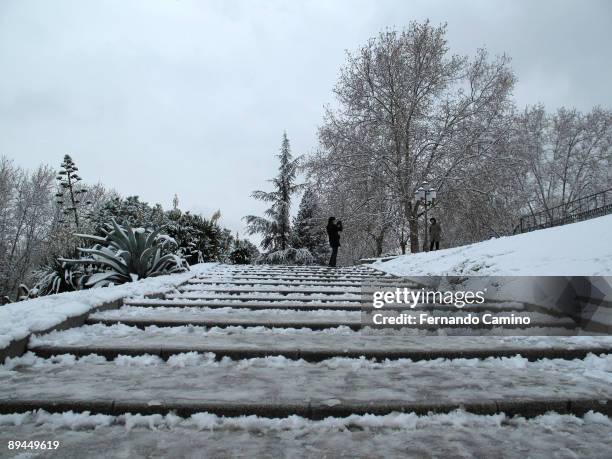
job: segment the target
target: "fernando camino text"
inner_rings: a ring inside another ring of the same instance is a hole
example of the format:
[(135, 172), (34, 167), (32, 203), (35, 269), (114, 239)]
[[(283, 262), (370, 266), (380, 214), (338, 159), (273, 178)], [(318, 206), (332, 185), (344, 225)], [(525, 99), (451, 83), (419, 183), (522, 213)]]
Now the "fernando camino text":
[(470, 314), (462, 316), (432, 316), (426, 313), (410, 314), (405, 313), (396, 315), (386, 316), (380, 313), (372, 315), (372, 321), (374, 325), (477, 325), (481, 324), (486, 325), (530, 325), (531, 317), (512, 314), (508, 316), (495, 316), (489, 313), (485, 313), (480, 317), (476, 315)]

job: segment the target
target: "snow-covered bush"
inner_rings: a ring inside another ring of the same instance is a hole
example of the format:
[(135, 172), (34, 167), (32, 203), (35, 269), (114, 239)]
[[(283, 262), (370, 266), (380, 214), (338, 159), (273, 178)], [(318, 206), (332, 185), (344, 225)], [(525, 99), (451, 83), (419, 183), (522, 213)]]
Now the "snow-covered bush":
[(150, 205), (146, 202), (141, 201), (138, 196), (120, 197), (122, 196), (115, 196), (109, 200), (90, 217), (94, 228), (95, 234), (100, 235), (104, 235), (109, 222), (114, 220), (121, 226), (136, 228), (141, 227), (150, 230), (155, 230), (163, 227), (167, 222), (166, 213), (159, 204), (154, 205)]
[(242, 240), (237, 237), (234, 241), (232, 250), (229, 255), (229, 259), (230, 263), (235, 264), (251, 264), (255, 262), (260, 256), (259, 251), (256, 246), (247, 240)]
[(258, 259), (258, 263), (267, 264), (298, 265), (307, 265), (312, 264), (316, 261), (308, 249), (302, 248), (297, 249), (292, 247), (290, 247), (284, 250), (278, 250), (264, 254)]
[(220, 213), (218, 212), (209, 218), (186, 211), (182, 211), (177, 207), (166, 212), (159, 204), (153, 206), (141, 200), (136, 196), (124, 198), (117, 196), (107, 202), (105, 206), (97, 211), (92, 218), (94, 226), (93, 234), (103, 237), (107, 222), (114, 220), (121, 226), (141, 227), (151, 231), (161, 230), (176, 241), (178, 254), (182, 255), (189, 264), (210, 261), (226, 261), (231, 250), (233, 238), (230, 231), (219, 224)]
[(205, 218), (200, 215), (182, 211), (177, 209), (167, 212), (167, 222), (164, 229), (177, 243), (179, 251), (190, 264), (208, 261), (227, 261), (232, 247), (233, 238), (229, 230), (221, 227), (218, 223), (220, 216), (218, 212), (209, 219)]
[(89, 276), (85, 283), (85, 287), (119, 284), (149, 277), (186, 271), (189, 267), (187, 263), (181, 256), (176, 254), (176, 242), (171, 238), (156, 231), (152, 231), (141, 228), (134, 229), (129, 226), (122, 226), (114, 222), (106, 228), (104, 237), (89, 235), (77, 235), (82, 238), (92, 240), (98, 243), (92, 248), (79, 248), (84, 257), (79, 259), (58, 259), (68, 266), (89, 265), (97, 267), (100, 271)]

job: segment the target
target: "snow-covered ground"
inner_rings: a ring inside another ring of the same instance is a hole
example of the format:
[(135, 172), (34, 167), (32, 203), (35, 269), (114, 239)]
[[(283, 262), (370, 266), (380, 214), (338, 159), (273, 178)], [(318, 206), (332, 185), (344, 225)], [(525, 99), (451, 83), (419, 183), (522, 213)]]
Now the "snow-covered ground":
[(48, 329), (60, 323), (68, 318), (83, 314), (98, 306), (126, 297), (140, 297), (144, 295), (160, 293), (175, 287), (191, 278), (205, 273), (214, 267), (216, 263), (205, 263), (192, 266), (190, 271), (183, 273), (156, 277), (112, 287), (96, 288), (80, 291), (63, 293), (0, 306), (0, 349), (9, 345), (11, 341), (22, 339), (32, 333)]
[[(409, 328), (395, 329), (364, 329), (356, 332), (345, 326), (319, 330), (289, 328), (249, 327), (230, 326), (225, 328), (192, 326), (162, 327), (150, 326), (143, 329), (123, 324), (108, 325), (96, 324), (40, 335), (31, 335), (30, 344), (34, 349), (38, 346), (64, 346), (84, 349), (91, 346), (97, 349), (118, 347), (125, 348), (149, 348), (152, 354), (162, 347), (183, 348), (187, 350), (213, 348), (238, 349), (276, 349), (287, 350), (304, 349), (353, 350), (360, 353), (369, 350), (409, 350), (472, 349), (544, 349), (553, 347), (562, 348), (600, 348), (604, 350), (612, 346), (612, 336), (519, 336), (538, 334), (532, 331), (493, 329), (485, 337), (480, 330), (473, 330), (474, 336), (453, 336), (453, 329), (448, 329), (441, 333)], [(470, 329), (457, 332), (465, 335)], [(425, 335), (431, 335), (424, 341)]]
[(513, 236), (498, 238), (465, 246), (431, 252), (401, 256), (386, 262), (377, 262), (372, 266), (391, 274), (402, 276), (456, 275), (465, 276), (612, 276), (612, 215), (563, 226), (551, 228)]
[[(458, 410), (450, 413), (418, 416), (413, 413), (393, 413), (385, 416), (357, 415), (313, 421), (296, 416), (280, 419), (271, 419), (252, 416), (225, 418), (206, 413), (198, 413), (186, 419), (174, 416), (127, 414), (119, 416), (94, 415), (87, 413), (49, 413), (42, 411), (0, 416), (0, 454), (4, 457), (32, 457), (68, 459), (87, 457), (109, 458), (148, 457), (306, 457), (310, 458), (335, 457), (439, 457), (574, 458), (579, 457), (600, 458), (609, 457), (611, 422), (607, 416), (590, 412), (581, 418), (551, 413), (531, 419), (503, 415), (480, 416)], [(6, 446), (9, 440), (16, 439), (56, 439), (62, 444), (56, 451), (9, 451)]]
[(570, 400), (610, 400), (612, 396), (612, 355), (588, 355), (583, 359), (542, 359), (532, 362), (523, 357), (472, 359), (440, 359), (416, 361), (401, 359), (380, 362), (351, 358), (332, 358), (316, 363), (288, 359), (280, 356), (234, 360), (225, 358), (217, 362), (213, 353), (188, 352), (171, 356), (167, 361), (153, 355), (119, 356), (111, 362), (96, 354), (77, 358), (71, 354), (58, 355), (50, 359), (40, 358), (31, 353), (7, 361), (0, 369), (0, 402), (14, 399), (64, 401), (93, 400), (137, 403), (151, 405), (187, 403), (191, 406), (225, 403), (249, 406), (264, 403), (269, 406), (287, 406), (307, 404), (313, 407), (358, 406), (368, 403), (380, 406), (410, 404), (464, 404), (502, 401), (531, 400), (565, 401)]
[[(124, 408), (106, 413), (121, 416), (36, 411), (0, 415), (0, 457), (378, 457), (549, 457), (554, 450), (558, 457), (607, 457), (611, 447), (611, 419), (595, 411), (579, 417), (551, 413), (531, 419), (506, 416), (499, 404), (537, 402), (549, 407), (586, 403), (587, 409), (602, 409), (612, 396), (612, 336), (519, 336), (522, 331), (506, 330), (510, 336), (479, 336), (483, 332), (475, 329), (474, 336), (451, 336), (453, 331), (374, 329), (353, 330), (338, 321), (358, 322), (362, 312), (345, 308), (360, 305), (354, 283), (369, 282), (368, 268), (339, 269), (337, 278), (327, 268), (204, 266), (196, 267), (191, 273), (101, 290), (108, 298), (133, 297), (120, 309), (95, 313), (93, 319), (152, 319), (177, 320), (173, 327), (94, 324), (46, 334), (34, 333), (30, 339), (30, 352), (0, 365), (0, 402), (10, 405), (16, 401), (54, 402), (62, 410), (112, 405)], [(500, 412), (490, 417), (459, 411), (421, 416), (411, 412), (415, 406), (435, 407), (440, 404), (467, 409), (484, 404)], [(9, 451), (6, 446), (11, 439), (58, 440), (62, 446), (54, 451)], [(100, 303), (97, 289), (73, 295), (79, 315)], [(540, 312), (528, 311), (529, 317), (555, 327), (530, 329), (529, 334), (556, 329), (563, 320)], [(497, 303), (486, 306), (501, 315), (523, 310), (523, 303)], [(264, 406), (292, 415), (281, 419), (248, 416)], [(146, 416), (161, 406), (190, 407), (184, 418), (172, 413)], [(313, 420), (295, 416), (312, 410), (349, 417)], [(294, 327), (290, 320), (331, 322), (321, 330)], [(22, 303), (32, 317), (24, 321), (28, 333), (37, 330), (33, 302)], [(224, 419), (220, 406), (241, 406), (240, 416)], [(222, 327), (186, 325), (184, 321), (220, 320)], [(67, 313), (57, 301), (53, 310), (43, 306), (44, 315)], [(142, 299), (143, 294), (164, 291), (169, 299)], [(382, 408), (378, 415), (363, 415), (365, 406)], [(247, 327), (229, 323), (238, 319), (254, 322)], [(299, 282), (304, 293), (286, 294)], [(250, 289), (232, 282), (249, 281)], [(378, 361), (364, 357), (376, 354)], [(190, 278), (189, 285), (177, 287)]]
[[(341, 321), (359, 325), (362, 319), (362, 311), (323, 310), (299, 311), (291, 309), (268, 309), (254, 310), (228, 307), (215, 309), (204, 307), (184, 307), (180, 308), (164, 307), (158, 308), (131, 306), (127, 305), (121, 308), (94, 313), (89, 316), (90, 319), (123, 321), (127, 320), (158, 321), (167, 321), (180, 325), (186, 323), (196, 325), (200, 322), (207, 321), (214, 321), (221, 322), (231, 320), (244, 320), (245, 322), (274, 323), (280, 321), (287, 323), (295, 323), (304, 322), (336, 324)], [(567, 318), (557, 318), (535, 312), (525, 312), (522, 317), (530, 317), (532, 327), (539, 323), (549, 323), (567, 324), (574, 327), (575, 323)], [(436, 316), (448, 315), (448, 310), (431, 310), (429, 315)], [(496, 317), (509, 317), (512, 313), (508, 311), (492, 314)], [(461, 311), (457, 312), (453, 311), (456, 316), (465, 316), (470, 313)], [(471, 313), (480, 317), (483, 313)]]

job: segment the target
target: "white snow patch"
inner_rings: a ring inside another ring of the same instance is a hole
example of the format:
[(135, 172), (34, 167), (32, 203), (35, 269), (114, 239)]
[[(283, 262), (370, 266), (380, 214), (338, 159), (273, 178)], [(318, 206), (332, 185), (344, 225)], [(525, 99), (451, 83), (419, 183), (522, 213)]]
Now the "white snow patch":
[(590, 411), (581, 418), (575, 416), (551, 413), (528, 419), (519, 416), (509, 417), (502, 413), (491, 415), (478, 415), (459, 410), (444, 414), (432, 414), (419, 416), (414, 413), (391, 413), (387, 415), (353, 415), (343, 418), (329, 417), (319, 421), (312, 420), (295, 415), (284, 418), (267, 418), (255, 416), (223, 417), (208, 413), (197, 413), (187, 418), (182, 418), (171, 413), (165, 416), (158, 414), (150, 415), (132, 414), (128, 413), (119, 416), (93, 415), (88, 412), (79, 413), (69, 412), (52, 414), (39, 410), (25, 413), (0, 415), (0, 426), (19, 426), (27, 424), (48, 425), (54, 429), (64, 429), (75, 430), (92, 429), (114, 425), (124, 425), (127, 431), (137, 428), (156, 430), (162, 428), (191, 427), (200, 430), (213, 430), (226, 429), (256, 432), (291, 431), (342, 431), (352, 427), (359, 427), (365, 429), (376, 429), (417, 430), (438, 427), (442, 431), (447, 427), (488, 428), (499, 428), (506, 424), (543, 427), (552, 430), (558, 429), (568, 424), (597, 424), (612, 425), (609, 417), (597, 412)]
[(205, 263), (192, 266), (190, 271), (184, 273), (155, 277), (111, 287), (97, 288), (74, 292), (68, 292), (0, 306), (0, 349), (6, 347), (13, 341), (21, 339), (34, 332), (46, 330), (60, 323), (68, 318), (83, 314), (98, 306), (126, 297), (141, 297), (145, 295), (164, 292), (175, 287), (193, 277), (205, 274), (217, 265), (215, 263)]
[(586, 221), (513, 236), (497, 238), (469, 245), (436, 251), (401, 256), (386, 262), (378, 261), (371, 266), (388, 273), (400, 276), (458, 275), (503, 276), (612, 276), (612, 244), (606, 242), (612, 233), (612, 215)]
[(90, 364), (99, 365), (114, 365), (131, 367), (166, 366), (173, 368), (199, 367), (204, 368), (223, 368), (239, 371), (251, 368), (284, 369), (300, 374), (300, 371), (317, 368), (326, 373), (338, 370), (357, 372), (371, 370), (411, 368), (415, 372), (445, 368), (450, 374), (465, 368), (486, 369), (493, 372), (503, 369), (520, 370), (526, 369), (555, 370), (574, 375), (578, 378), (583, 377), (607, 381), (612, 380), (612, 355), (606, 354), (600, 356), (589, 354), (583, 359), (550, 359), (544, 358), (531, 362), (522, 356), (504, 357), (490, 357), (483, 359), (470, 358), (421, 360), (401, 359), (378, 361), (359, 358), (336, 357), (318, 362), (308, 362), (302, 359), (294, 360), (281, 356), (272, 356), (233, 360), (228, 357), (216, 361), (214, 353), (199, 354), (194, 351), (171, 356), (167, 361), (152, 355), (132, 356), (120, 355), (109, 363), (103, 356), (90, 355), (79, 358), (67, 354), (45, 359), (28, 352), (24, 356), (7, 359), (5, 364), (0, 366), (0, 378), (9, 377), (16, 371), (30, 368), (59, 368)]

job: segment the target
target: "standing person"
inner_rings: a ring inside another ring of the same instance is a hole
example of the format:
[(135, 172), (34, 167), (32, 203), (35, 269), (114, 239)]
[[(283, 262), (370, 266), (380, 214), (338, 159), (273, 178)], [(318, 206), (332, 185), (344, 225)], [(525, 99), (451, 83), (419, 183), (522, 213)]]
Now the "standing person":
[(437, 223), (436, 218), (430, 218), (431, 225), (429, 230), (430, 240), (430, 251), (434, 251), (434, 244), (435, 246), (435, 250), (439, 250), (440, 245), (441, 233), (441, 224)]
[(330, 217), (326, 228), (329, 239), (329, 243), (332, 249), (332, 251), (329, 263), (329, 267), (335, 267), (336, 265), (338, 249), (340, 245), (340, 237), (339, 232), (343, 229), (341, 220), (336, 222), (335, 217)]

